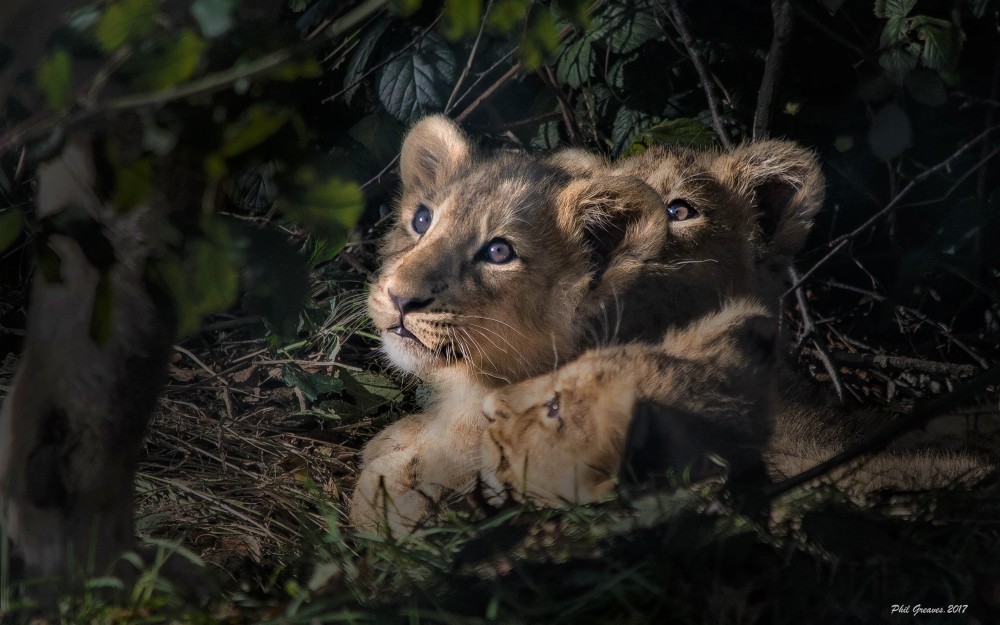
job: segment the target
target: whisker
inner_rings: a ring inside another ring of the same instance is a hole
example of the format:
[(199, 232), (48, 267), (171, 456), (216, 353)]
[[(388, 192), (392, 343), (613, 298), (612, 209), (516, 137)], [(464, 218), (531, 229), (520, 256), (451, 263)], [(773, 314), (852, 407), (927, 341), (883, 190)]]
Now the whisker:
[(456, 313), (456, 317), (471, 319), (479, 319), (489, 321), (503, 325), (515, 332), (523, 338), (527, 338), (523, 333), (514, 326), (509, 323), (492, 317), (475, 315), (469, 315), (461, 313)]
[[(533, 372), (531, 365), (523, 354), (501, 334), (494, 329), (476, 324), (469, 324), (469, 327), (488, 333), (492, 334), (505, 343), (510, 349), (513, 355), (517, 357), (517, 362), (522, 368), (525, 375), (529, 375)], [(510, 353), (506, 350), (504, 350), (486, 334), (481, 334), (482, 337), (489, 341), (495, 347), (499, 350), (505, 353)]]

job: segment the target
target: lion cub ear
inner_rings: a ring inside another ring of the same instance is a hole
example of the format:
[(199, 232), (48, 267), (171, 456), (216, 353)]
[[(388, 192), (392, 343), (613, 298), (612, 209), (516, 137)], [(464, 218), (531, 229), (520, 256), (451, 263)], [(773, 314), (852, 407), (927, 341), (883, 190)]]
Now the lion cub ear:
[(811, 151), (793, 142), (778, 140), (766, 140), (743, 145), (728, 153), (720, 156), (717, 165), (721, 177), (728, 178), (738, 191), (753, 198), (761, 239), (757, 255), (762, 259), (779, 256), (791, 258), (804, 246), (816, 214), (823, 204), (825, 193), (825, 180), (815, 154)]
[(628, 254), (639, 260), (653, 258), (661, 250), (667, 226), (661, 198), (651, 187), (639, 179), (625, 176), (597, 176), (592, 178), (574, 180), (558, 196), (557, 216), (560, 226), (587, 245), (598, 273), (604, 272), (617, 255)]
[(405, 189), (431, 189), (449, 178), (463, 165), (469, 161), (472, 155), (472, 148), (469, 141), (457, 124), (440, 114), (424, 118), (412, 127), (405, 137), (400, 154), (400, 171), (403, 184)]
[(609, 173), (609, 165), (607, 159), (601, 156), (580, 148), (563, 148), (544, 157), (543, 162), (567, 173), (574, 178), (590, 178)]

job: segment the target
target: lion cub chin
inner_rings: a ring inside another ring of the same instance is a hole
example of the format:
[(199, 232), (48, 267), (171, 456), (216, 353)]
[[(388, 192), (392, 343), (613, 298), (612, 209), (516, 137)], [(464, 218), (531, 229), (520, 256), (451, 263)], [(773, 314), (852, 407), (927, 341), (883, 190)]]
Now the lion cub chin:
[(490, 423), (481, 439), (482, 477), (488, 496), (495, 500), (506, 496), (547, 505), (589, 502), (609, 494), (620, 471), (623, 478), (642, 480), (671, 473), (696, 480), (726, 471), (737, 473), (762, 466), (762, 453), (771, 431), (777, 322), (762, 305), (752, 300), (737, 300), (686, 328), (668, 332), (659, 345), (637, 344), (591, 350), (556, 371), (493, 392), (484, 402), (484, 414)]

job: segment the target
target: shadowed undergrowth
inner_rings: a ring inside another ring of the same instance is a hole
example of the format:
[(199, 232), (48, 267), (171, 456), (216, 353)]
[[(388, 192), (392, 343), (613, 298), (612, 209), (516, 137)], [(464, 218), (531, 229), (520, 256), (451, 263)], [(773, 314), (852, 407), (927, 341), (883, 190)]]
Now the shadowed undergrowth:
[[(181, 546), (202, 562), (215, 587), (199, 599), (178, 592), (154, 565), (132, 590), (101, 576), (80, 596), (66, 599), (58, 623), (200, 622), (204, 623), (431, 622), (468, 623), (507, 622), (717, 622), (721, 623), (896, 622), (913, 614), (891, 614), (892, 605), (959, 610), (986, 623), (1000, 604), (1000, 579), (993, 564), (1000, 545), (1000, 482), (993, 475), (972, 489), (945, 489), (924, 493), (882, 493), (859, 503), (820, 483), (802, 487), (769, 501), (755, 484), (648, 493), (560, 511), (508, 507), (486, 513), (451, 512), (446, 523), (405, 538), (352, 534), (345, 521), (346, 498), (354, 484), (360, 445), (381, 426), (420, 402), (421, 388), (384, 370), (371, 351), (358, 296), (342, 287), (313, 314), (309, 338), (274, 351), (256, 326), (232, 321), (178, 347), (137, 480), (139, 534)], [(17, 602), (17, 589), (6, 585), (7, 619), (27, 621), (31, 611)], [(880, 391), (862, 386), (872, 374), (861, 368), (843, 370), (849, 385), (873, 397)], [(949, 418), (970, 425), (969, 413), (988, 412), (989, 397)], [(955, 380), (926, 377), (925, 392), (945, 391)], [(949, 615), (929, 614), (923, 618), (947, 620)]]

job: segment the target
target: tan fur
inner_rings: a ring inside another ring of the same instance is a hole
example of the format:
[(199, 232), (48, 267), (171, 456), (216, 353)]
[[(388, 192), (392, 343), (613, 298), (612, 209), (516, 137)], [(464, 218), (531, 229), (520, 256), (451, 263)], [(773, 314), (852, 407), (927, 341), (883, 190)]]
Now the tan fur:
[[(405, 138), (401, 159), (404, 186), (397, 208), (396, 224), (383, 246), (383, 266), (369, 298), (369, 312), (384, 341), (383, 351), (395, 365), (428, 381), (437, 396), (424, 414), (406, 417), (375, 437), (363, 451), (364, 466), (351, 505), (351, 519), (356, 525), (408, 528), (420, 522), (447, 493), (471, 488), (479, 465), (479, 439), (486, 422), (480, 414), (481, 401), (491, 390), (550, 370), (589, 347), (634, 341), (658, 345), (666, 328), (684, 325), (718, 308), (728, 296), (768, 293), (767, 307), (776, 308), (774, 277), (758, 280), (763, 259), (795, 252), (822, 197), (822, 177), (812, 156), (789, 143), (758, 144), (726, 154), (659, 150), (615, 165), (573, 149), (540, 160), (521, 154), (479, 156), (450, 120), (434, 116), (421, 121)], [(521, 258), (507, 265), (490, 266), (475, 258), (482, 245), (497, 235), (511, 241)], [(688, 222), (668, 222), (665, 202), (680, 196), (701, 212)], [(420, 342), (393, 334), (401, 315), (389, 292), (398, 299), (430, 303), (405, 314), (404, 325)], [(420, 237), (410, 224), (421, 203), (433, 211), (431, 227)], [(779, 234), (797, 229), (782, 220), (798, 218), (802, 237)]]
[(640, 400), (693, 417), (689, 423), (663, 424), (667, 430), (676, 429), (676, 440), (688, 448), (704, 444), (692, 457), (713, 454), (723, 457), (736, 472), (758, 465), (771, 427), (769, 417), (774, 394), (772, 370), (775, 322), (759, 303), (744, 300), (735, 302), (684, 329), (669, 332), (659, 345), (635, 344), (589, 351), (558, 370), (494, 392), (484, 401), (484, 412), (491, 423), (482, 437), (483, 480), (495, 496), (508, 491), (519, 499), (530, 499), (544, 504), (585, 503), (609, 494), (619, 468), (628, 428)]
[[(908, 490), (922, 490), (958, 485), (969, 485), (981, 479), (995, 468), (995, 463), (965, 452), (944, 452), (918, 448), (908, 449), (902, 448), (865, 456), (837, 468), (820, 479), (853, 497), (863, 499), (867, 494), (883, 489)], [(776, 480), (787, 479), (830, 459), (860, 435), (845, 427), (837, 428), (835, 411), (828, 407), (786, 403), (776, 413), (775, 432), (766, 452), (766, 462), (769, 475)]]
[(729, 293), (736, 284), (751, 285), (748, 290), (770, 307), (776, 306), (785, 280), (784, 272), (803, 245), (825, 197), (825, 182), (816, 156), (810, 151), (790, 141), (768, 140), (741, 145), (729, 152), (703, 151), (655, 146), (634, 157), (624, 159), (614, 167), (619, 174), (642, 178), (660, 194), (665, 205), (683, 199), (701, 213), (698, 218), (670, 223), (671, 234), (677, 243), (663, 260), (712, 259), (700, 268), (707, 278)]
[[(626, 445), (626, 434), (634, 423), (641, 402), (653, 403), (657, 430), (668, 432), (644, 450), (664, 457), (642, 459), (645, 464), (671, 468), (677, 474), (713, 455), (724, 462), (731, 474), (746, 471), (763, 462), (770, 476), (778, 481), (796, 475), (836, 455), (852, 435), (835, 427), (830, 409), (783, 404), (777, 396), (773, 354), (776, 322), (759, 303), (738, 300), (684, 329), (668, 332), (660, 345), (635, 344), (589, 351), (557, 370), (493, 392), (484, 402), (484, 413), (490, 422), (481, 440), (482, 480), (488, 497), (499, 503), (507, 496), (549, 506), (587, 503), (608, 495), (613, 489), (627, 447), (643, 443), (634, 432)], [(969, 454), (920, 451), (882, 452), (844, 465), (821, 479), (856, 499), (881, 489), (916, 490), (971, 483), (987, 475), (993, 465)], [(680, 462), (665, 456), (679, 452)]]
[[(422, 120), (407, 136), (400, 156), (404, 185), (397, 207), (397, 219), (383, 246), (383, 267), (371, 290), (368, 308), (391, 364), (425, 379), (435, 389), (435, 398), (424, 414), (407, 416), (375, 437), (363, 450), (363, 469), (351, 503), (351, 521), (360, 526), (412, 527), (433, 509), (433, 504), (450, 491), (468, 489), (477, 475), (479, 438), (485, 423), (481, 416), (481, 401), (491, 389), (547, 370), (572, 357), (598, 334), (592, 327), (605, 319), (627, 277), (661, 253), (668, 226), (656, 192), (637, 179), (611, 175), (579, 180), (562, 168), (521, 154), (478, 155), (454, 124), (438, 116)], [(499, 236), (512, 245), (518, 258), (503, 265), (483, 261), (484, 246)], [(421, 236), (412, 227), (413, 215), (422, 204), (432, 212), (430, 227)], [(421, 303), (400, 313), (399, 300)], [(400, 325), (414, 337), (400, 336)]]

